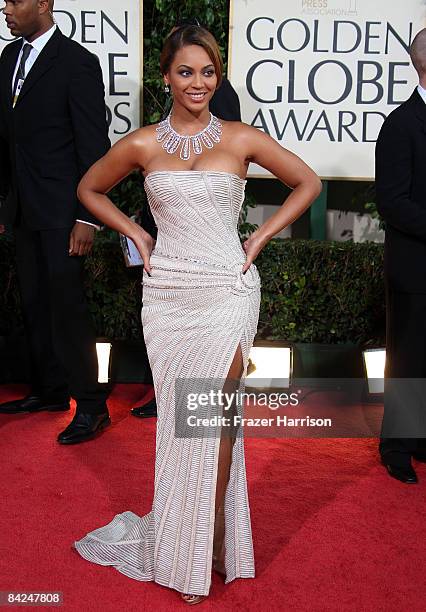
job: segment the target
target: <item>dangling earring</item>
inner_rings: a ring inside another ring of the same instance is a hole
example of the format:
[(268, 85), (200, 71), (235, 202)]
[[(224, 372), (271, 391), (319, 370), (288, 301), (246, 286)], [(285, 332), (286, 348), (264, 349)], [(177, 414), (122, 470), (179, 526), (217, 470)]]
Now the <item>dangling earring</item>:
[(166, 94), (170, 93), (170, 88), (168, 84), (165, 84), (164, 89), (164, 91)]

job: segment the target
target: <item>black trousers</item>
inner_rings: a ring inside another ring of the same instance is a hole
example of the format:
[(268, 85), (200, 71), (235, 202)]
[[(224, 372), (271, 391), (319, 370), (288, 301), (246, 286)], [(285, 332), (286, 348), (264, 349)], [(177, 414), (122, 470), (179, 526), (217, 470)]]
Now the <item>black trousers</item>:
[(97, 383), (98, 370), (96, 352), (95, 337), (83, 289), (82, 275), (83, 257), (68, 256), (70, 228), (39, 231), (32, 231), (21, 222), (15, 227), (17, 271), (20, 290), (23, 316), (29, 346), (32, 370), (32, 391), (50, 401), (67, 399), (71, 394), (77, 402), (77, 411), (96, 414), (104, 411), (108, 390)]
[(426, 395), (422, 395), (426, 388), (426, 294), (416, 294), (396, 292), (387, 287), (386, 301), (387, 311), (386, 350), (387, 354), (386, 371), (385, 404), (380, 451), (381, 455), (397, 465), (406, 466), (414, 452), (426, 450), (426, 437), (385, 437), (389, 431), (404, 431), (404, 422), (414, 424), (410, 429), (415, 431), (415, 423), (419, 424), (419, 436), (424, 436), (424, 425), (426, 414)]

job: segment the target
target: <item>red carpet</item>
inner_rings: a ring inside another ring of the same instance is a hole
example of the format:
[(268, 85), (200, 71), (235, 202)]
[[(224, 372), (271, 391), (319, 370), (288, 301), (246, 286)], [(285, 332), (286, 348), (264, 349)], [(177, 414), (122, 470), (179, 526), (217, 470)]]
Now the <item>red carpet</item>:
[[(245, 440), (257, 571), (256, 580), (238, 580), (225, 587), (218, 576), (214, 577), (210, 597), (196, 610), (285, 610), (297, 612), (380, 612), (424, 612), (426, 597), (426, 464), (415, 466), (421, 483), (409, 486), (390, 479), (377, 461), (377, 441), (373, 439), (249, 439)], [(97, 440), (66, 448), (57, 444), (56, 435), (70, 420), (70, 414), (43, 413), (32, 415), (0, 416), (2, 477), (0, 486), (1, 518), (0, 591), (63, 591), (65, 611), (133, 612), (154, 609), (160, 610), (187, 609), (176, 593), (153, 583), (140, 583), (127, 578), (111, 568), (92, 565), (79, 557), (71, 548), (72, 542), (94, 528), (109, 522), (116, 513), (129, 509), (141, 515), (150, 510), (153, 486), (155, 419), (141, 420), (128, 415), (131, 407), (147, 389), (140, 385), (117, 386), (109, 402), (114, 424)], [(0, 390), (0, 402), (19, 396), (25, 388), (11, 385)]]

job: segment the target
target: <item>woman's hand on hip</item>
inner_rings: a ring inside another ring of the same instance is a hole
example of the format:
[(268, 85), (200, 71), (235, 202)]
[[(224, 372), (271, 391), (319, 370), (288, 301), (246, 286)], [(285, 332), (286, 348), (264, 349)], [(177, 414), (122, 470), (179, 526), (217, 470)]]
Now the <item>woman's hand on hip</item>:
[(245, 273), (249, 268), (265, 245), (267, 241), (259, 234), (258, 230), (254, 231), (243, 244), (243, 248), (246, 254), (246, 261), (242, 269), (242, 272)]
[(150, 234), (141, 227), (135, 223), (133, 225), (131, 234), (129, 234), (129, 238), (133, 241), (141, 256), (144, 264), (144, 268), (149, 275), (151, 273), (150, 260), (150, 256), (155, 244), (155, 241)]

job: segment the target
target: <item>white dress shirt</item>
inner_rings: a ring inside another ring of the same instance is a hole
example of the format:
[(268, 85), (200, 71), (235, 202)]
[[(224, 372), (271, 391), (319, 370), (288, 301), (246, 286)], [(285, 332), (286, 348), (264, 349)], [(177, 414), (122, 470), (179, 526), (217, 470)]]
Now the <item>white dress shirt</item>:
[(17, 59), (14, 73), (11, 84), (12, 88), (15, 81), (16, 74), (17, 74), (22, 55), (22, 49), (26, 43), (31, 44), (32, 48), (30, 53), (26, 61), (25, 66), (25, 76), (27, 76), (35, 62), (40, 53), (43, 49), (54, 33), (57, 27), (55, 23), (49, 30), (42, 35), (37, 38), (31, 43), (25, 39), (22, 40), (22, 47)]
[[(22, 47), (17, 59), (17, 61), (11, 84), (12, 88), (12, 95), (13, 93), (13, 84), (14, 84), (16, 75), (18, 71), (22, 55), (22, 49), (26, 43), (31, 44), (32, 48), (25, 64), (25, 78), (27, 76), (41, 52), (54, 33), (57, 28), (55, 23), (47, 32), (35, 39), (30, 43), (24, 38), (22, 42)], [(77, 219), (78, 222), (92, 226), (99, 230), (100, 228), (98, 225), (85, 221)]]
[(417, 88), (417, 90), (420, 95), (425, 103), (426, 105), (426, 89), (424, 88), (419, 84)]

